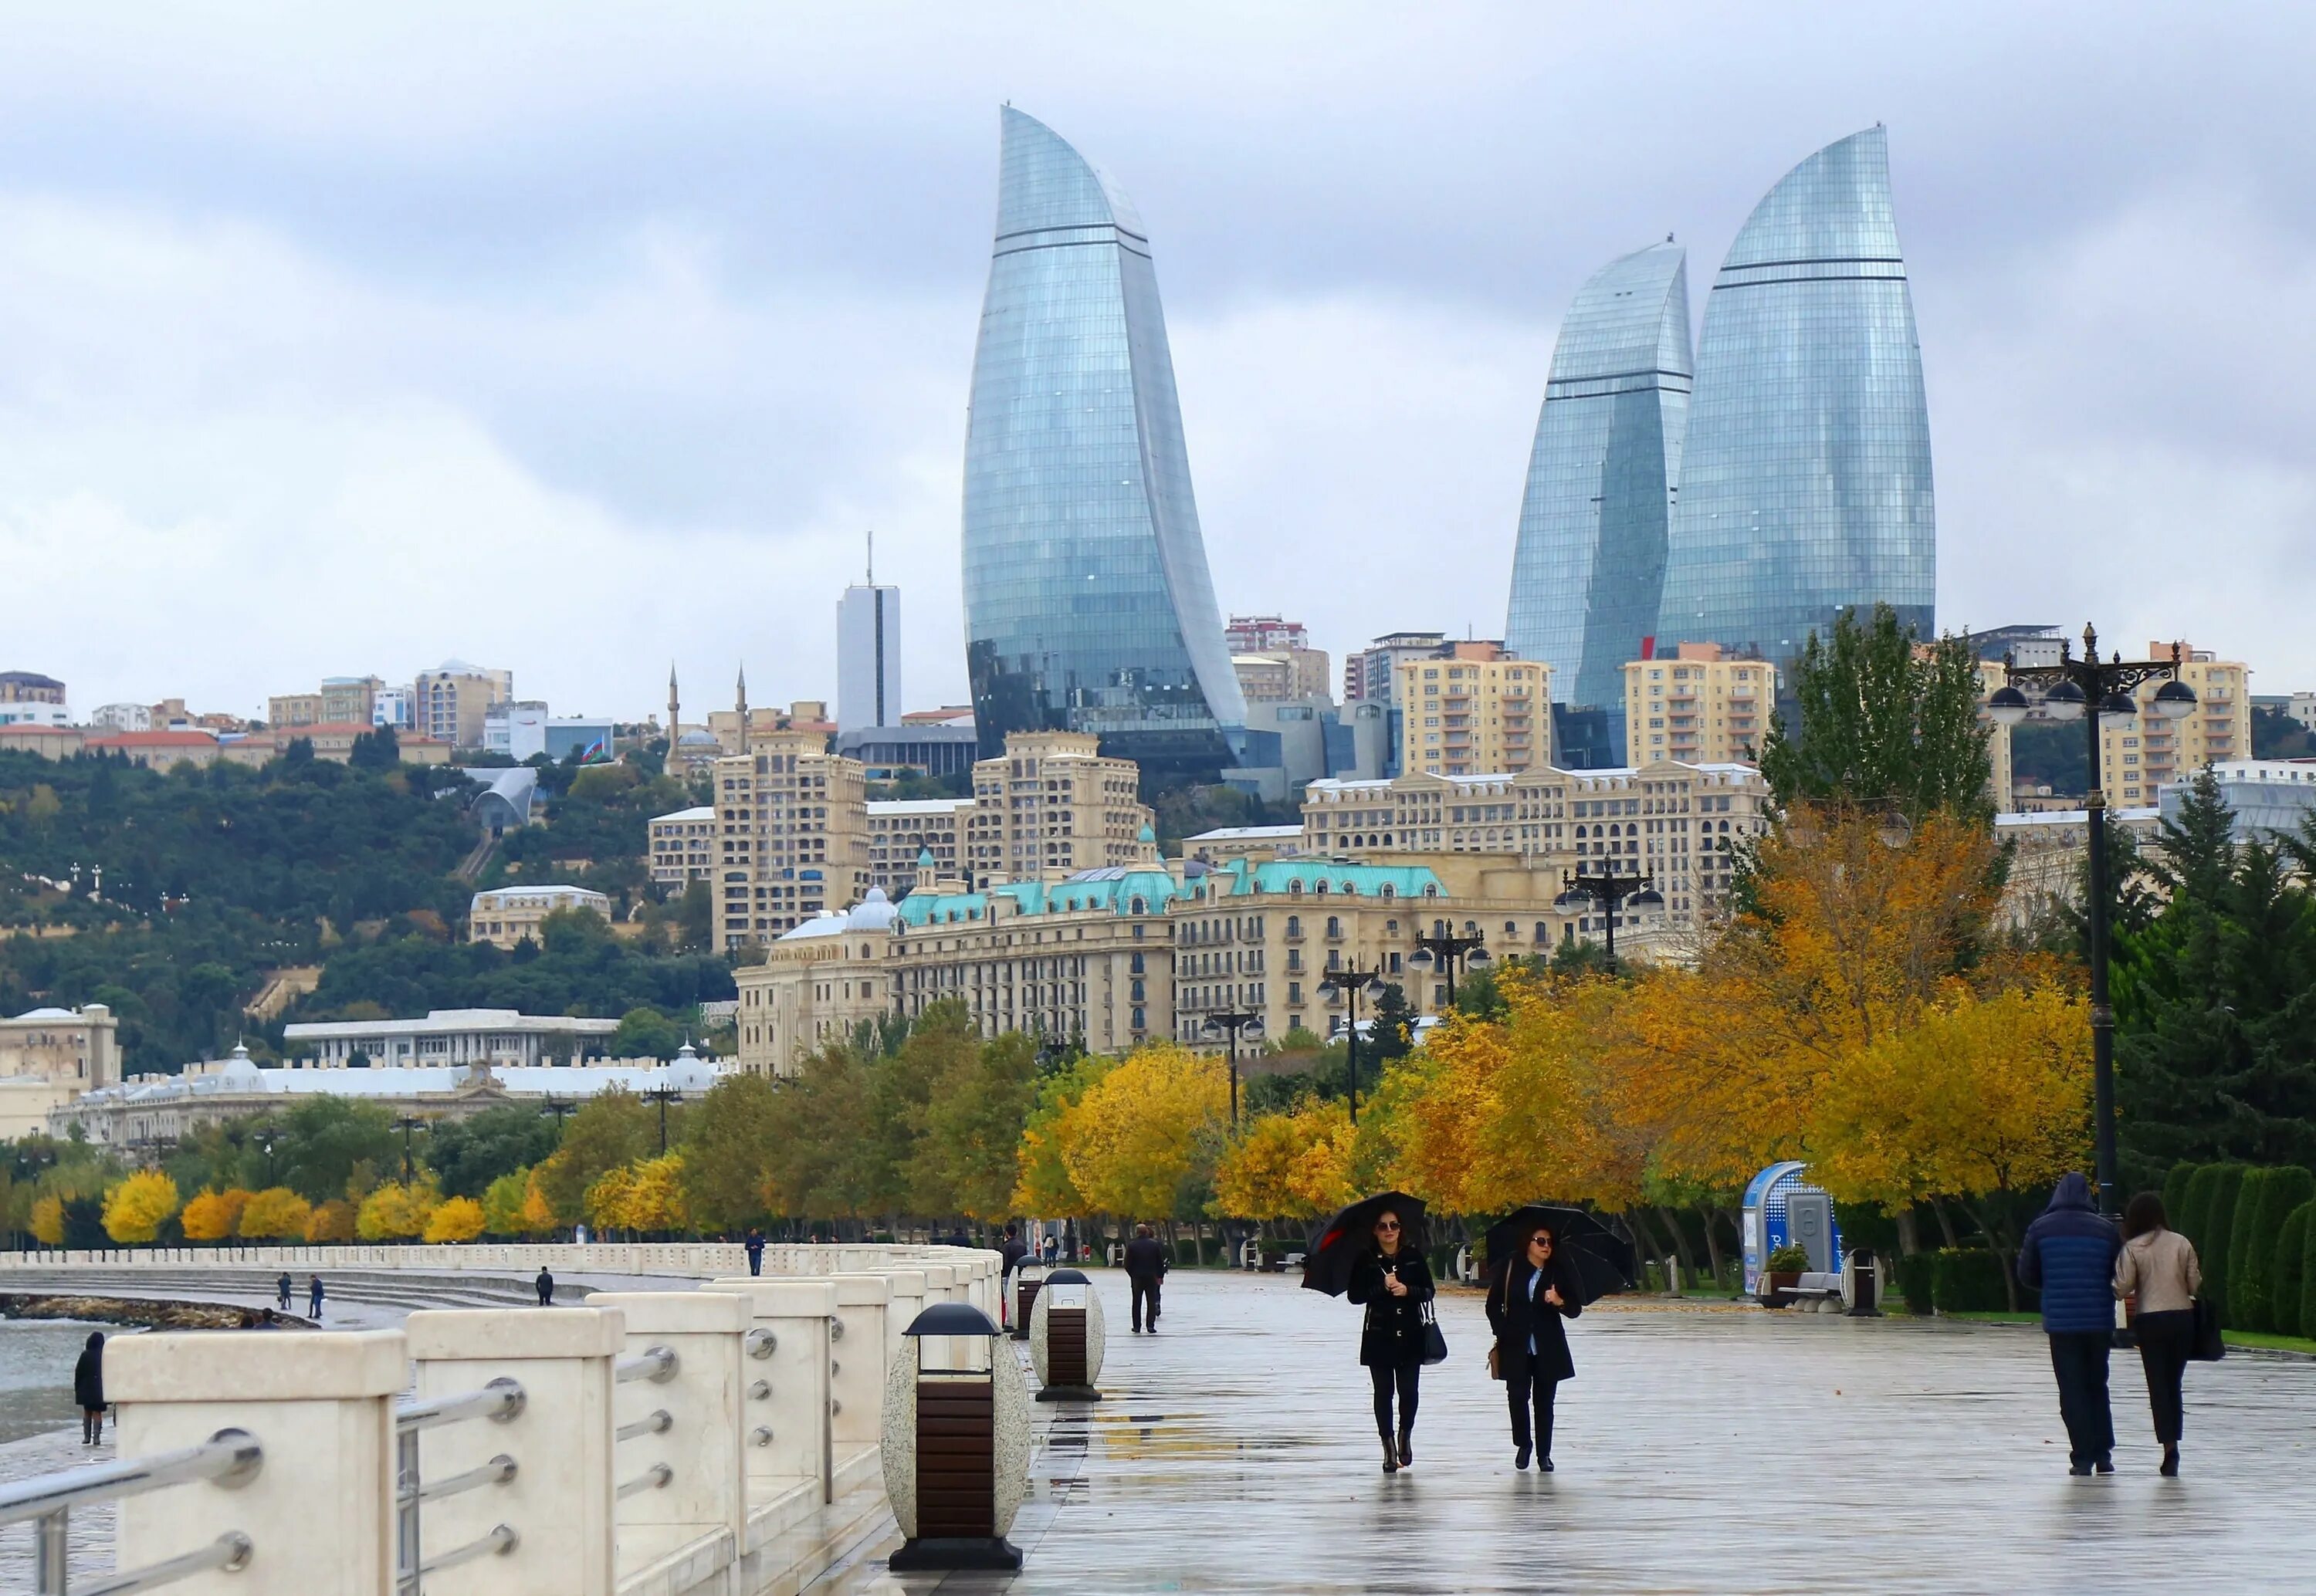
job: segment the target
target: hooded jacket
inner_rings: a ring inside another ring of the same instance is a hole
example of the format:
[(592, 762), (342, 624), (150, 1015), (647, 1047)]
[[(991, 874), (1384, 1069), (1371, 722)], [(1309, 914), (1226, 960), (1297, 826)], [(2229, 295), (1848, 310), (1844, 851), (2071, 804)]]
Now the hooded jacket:
[(2123, 1245), (2117, 1226), (2095, 1210), (2087, 1179), (2077, 1172), (2062, 1175), (2047, 1208), (2028, 1228), (2018, 1257), (2017, 1271), (2020, 1282), (2041, 1292), (2043, 1327), (2049, 1334), (2109, 1332), (2115, 1326), (2114, 1270)]

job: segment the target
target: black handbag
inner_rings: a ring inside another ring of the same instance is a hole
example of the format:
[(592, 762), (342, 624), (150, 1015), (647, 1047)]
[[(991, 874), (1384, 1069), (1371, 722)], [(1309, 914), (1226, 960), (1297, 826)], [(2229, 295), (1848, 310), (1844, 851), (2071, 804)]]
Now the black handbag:
[(1421, 1303), (1420, 1310), (1423, 1346), (1421, 1361), (1425, 1365), (1435, 1365), (1446, 1361), (1449, 1355), (1443, 1334), (1437, 1323), (1433, 1301), (1428, 1298)]
[(2197, 1296), (2193, 1302), (2193, 1338), (2189, 1356), (2192, 1361), (2222, 1361), (2226, 1352), (2217, 1311), (2208, 1299)]

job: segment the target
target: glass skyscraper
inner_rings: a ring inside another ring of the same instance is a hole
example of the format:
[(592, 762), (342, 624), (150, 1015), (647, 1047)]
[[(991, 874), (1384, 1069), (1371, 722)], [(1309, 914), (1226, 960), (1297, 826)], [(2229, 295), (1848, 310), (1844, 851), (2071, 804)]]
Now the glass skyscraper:
[(1794, 168), (1757, 207), (1731, 247), (1708, 300), (1697, 354), (1657, 632), (1659, 653), (1681, 642), (1714, 643), (1783, 663), (1798, 655), (1812, 630), (1825, 634), (1839, 609), (1886, 602), (1927, 636), (1933, 631), (1935, 538), (1930, 448), (1918, 341), (1890, 192), (1884, 131), (1877, 126), (1829, 146)]
[(1609, 738), (1622, 758), (1624, 663), (1641, 657), (1643, 642), (1656, 628), (1663, 581), (1672, 490), (1679, 475), (1692, 373), (1685, 251), (1669, 240), (1612, 262), (1583, 285), (1560, 330), (1530, 459), (1519, 532), (1506, 630), (1507, 645), (1520, 657), (1551, 664), (1553, 700), (1575, 708), (1608, 707)]
[(1223, 729), (1244, 726), (1244, 705), (1222, 634), (1192, 491), (1168, 344), (1148, 240), (1130, 200), (1062, 138), (1029, 115), (1004, 108), (995, 245), (975, 354), (964, 476), (963, 569), (969, 669), (982, 752), (993, 757), (1009, 731), (1061, 728), (1099, 734), (1105, 752), (1136, 759), (1161, 784), (1210, 776), (1232, 761)]

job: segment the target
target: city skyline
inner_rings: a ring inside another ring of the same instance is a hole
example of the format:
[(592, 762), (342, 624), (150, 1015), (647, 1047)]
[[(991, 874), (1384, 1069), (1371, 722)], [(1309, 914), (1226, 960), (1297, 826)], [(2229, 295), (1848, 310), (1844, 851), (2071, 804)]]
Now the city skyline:
[[(461, 74), (442, 70), (440, 13), (280, 19), (61, 15), (18, 31), (0, 80), (0, 556), (52, 596), (11, 616), (5, 665), (64, 678), (77, 705), (165, 696), (254, 714), (269, 694), (352, 670), (395, 679), (450, 654), (505, 663), (557, 707), (637, 715), (655, 706), (660, 653), (704, 684), (746, 661), (765, 698), (835, 697), (834, 604), (870, 527), (908, 598), (912, 701), (965, 697), (958, 528), (972, 322), (988, 268), (987, 115), (1002, 101), (1035, 108), (1124, 173), (1166, 252), (1167, 320), (1214, 587), (1226, 610), (1297, 613), (1331, 652), (1403, 626), (1496, 632), (1539, 395), (1562, 315), (1600, 262), (1673, 230), (1702, 262), (1721, 260), (1769, 175), (1850, 128), (1892, 128), (1939, 478), (1939, 616), (1956, 627), (2034, 617), (2218, 641), (2276, 692), (2316, 680), (2316, 651), (2293, 603), (2316, 543), (2308, 395), (2264, 376), (2307, 346), (2308, 155), (2289, 106), (2316, 55), (2309, 18), (2220, 4), (2185, 31), (2151, 7), (1759, 19), (1557, 15), (1486, 6), (1422, 19), (1282, 6), (1257, 19), (1190, 5), (1159, 18), (740, 18), (679, 10), (645, 37), (546, 9), (466, 36)], [(802, 603), (723, 613), (700, 591), (795, 594)], [(2151, 584), (2187, 537), (2222, 555)], [(1644, 75), (1664, 111), (1633, 119), (1625, 86)]]

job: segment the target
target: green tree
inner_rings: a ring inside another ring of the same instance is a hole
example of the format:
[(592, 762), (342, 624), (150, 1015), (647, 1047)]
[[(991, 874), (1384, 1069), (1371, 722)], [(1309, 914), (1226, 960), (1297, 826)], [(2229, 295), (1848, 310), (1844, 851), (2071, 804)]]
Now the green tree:
[(1839, 614), (1829, 638), (1812, 633), (1798, 663), (1794, 687), (1800, 724), (1789, 728), (1781, 714), (1775, 715), (1761, 757), (1761, 768), (1780, 807), (1806, 803), (1872, 809), (1892, 804), (1913, 820), (1938, 809), (1972, 818), (1991, 818), (1990, 732), (1979, 718), (1977, 662), (1964, 639), (1951, 634), (1926, 645), (1887, 604), (1877, 604), (1869, 622), (1861, 625), (1854, 610)]
[(557, 1151), (535, 1167), (536, 1183), (558, 1223), (567, 1225), (579, 1223), (585, 1218), (584, 1199), (587, 1189), (609, 1170), (641, 1161), (656, 1150), (657, 1120), (652, 1107), (632, 1093), (612, 1088), (590, 1098), (571, 1118)]
[(676, 1055), (685, 1038), (681, 1025), (654, 1007), (638, 1006), (623, 1013), (610, 1048), (615, 1057), (671, 1059)]
[(783, 1130), (779, 1086), (761, 1075), (735, 1074), (719, 1080), (687, 1121), (681, 1172), (686, 1206), (696, 1223), (708, 1230), (735, 1230), (770, 1217), (772, 1212), (772, 1164)]
[(557, 1122), (530, 1106), (511, 1105), (490, 1108), (464, 1121), (440, 1121), (428, 1130), (424, 1157), (445, 1197), (480, 1198), (494, 1181), (512, 1171), (528, 1168), (552, 1155), (559, 1141)]
[(387, 1168), (400, 1169), (401, 1142), (387, 1108), (366, 1102), (320, 1095), (299, 1102), (283, 1117), (275, 1141), (281, 1184), (316, 1205), (337, 1198), (355, 1199), (363, 1193), (351, 1189)]
[[(978, 1220), (995, 1222), (1011, 1214), (1023, 1129), (1035, 1104), (1038, 1076), (1037, 1037), (1031, 1033), (1010, 1032), (984, 1042), (974, 1031), (961, 1002), (949, 1001), (936, 1007), (956, 1009), (969, 1044), (952, 1052), (935, 1080), (921, 1117), (922, 1134), (913, 1158), (913, 1184), (946, 1193), (951, 1208)], [(915, 1029), (920, 1034), (935, 1011), (929, 1009)]]
[(2272, 1321), (2276, 1333), (2288, 1335), (2306, 1335), (2310, 1326), (2302, 1315), (2307, 1279), (2305, 1266), (2310, 1223), (2316, 1215), (2316, 1201), (2309, 1201), (2294, 1210), (2286, 1218), (2275, 1240), (2272, 1275)]
[(675, 905), (675, 922), (680, 946), (686, 951), (699, 953), (708, 952), (712, 943), (712, 895), (706, 882), (695, 880), (686, 884)]
[[(1371, 1060), (1380, 1063), (1405, 1056), (1412, 1049), (1412, 1028), (1414, 1015), (1403, 987), (1398, 982), (1386, 983), (1382, 996), (1374, 1002), (1372, 1028), (1366, 1051)], [(1465, 993), (1471, 989), (1468, 979), (1458, 993), (1458, 1008), (1462, 1010)]]
[(2279, 1296), (2276, 1265), (2277, 1241), (2287, 1216), (2316, 1197), (2316, 1175), (2298, 1166), (2250, 1171), (2240, 1197), (2229, 1249), (2231, 1311), (2238, 1324), (2248, 1330), (2277, 1330)]
[(2203, 1270), (2202, 1294), (2210, 1299), (2225, 1322), (2234, 1323), (2231, 1296), (2231, 1242), (2236, 1211), (2249, 1178), (2254, 1172), (2243, 1164), (2222, 1165), (2213, 1188), (2211, 1207), (2205, 1220), (2208, 1237), (2197, 1242)]

